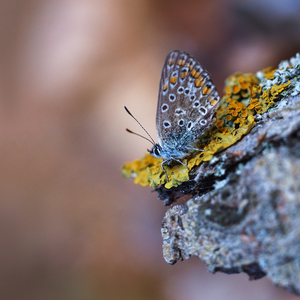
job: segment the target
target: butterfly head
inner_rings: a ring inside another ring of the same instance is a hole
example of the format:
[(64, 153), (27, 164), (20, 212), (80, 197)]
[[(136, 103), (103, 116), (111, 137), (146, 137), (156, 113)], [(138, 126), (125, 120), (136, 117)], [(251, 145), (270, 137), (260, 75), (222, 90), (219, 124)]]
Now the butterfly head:
[(187, 149), (182, 149), (176, 148), (178, 149), (165, 148), (167, 147), (164, 148), (160, 145), (157, 143), (156, 142), (151, 150), (147, 149), (147, 150), (152, 156), (163, 159), (164, 163), (168, 164), (169, 163), (172, 161), (180, 161), (180, 160), (188, 155), (190, 151), (185, 150)]
[(162, 149), (160, 145), (156, 143), (151, 150), (147, 149), (147, 150), (151, 155), (155, 157), (159, 158), (163, 155), (161, 155)]

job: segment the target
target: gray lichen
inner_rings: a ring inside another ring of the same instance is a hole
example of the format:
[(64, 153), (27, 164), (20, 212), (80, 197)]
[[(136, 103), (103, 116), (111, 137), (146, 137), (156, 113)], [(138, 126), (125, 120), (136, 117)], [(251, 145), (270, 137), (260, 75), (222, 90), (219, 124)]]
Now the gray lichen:
[[(178, 189), (165, 194), (160, 190), (160, 196), (167, 204), (177, 198), (172, 193), (185, 194), (189, 191), (195, 196), (184, 204), (174, 206), (167, 211), (162, 223), (163, 249), (164, 258), (168, 263), (173, 264), (180, 260), (187, 259), (193, 255), (198, 257), (205, 262), (209, 271), (214, 272), (236, 273), (245, 272), (253, 279), (258, 279), (266, 275), (271, 279), (274, 284), (281, 286), (296, 294), (300, 294), (300, 136), (300, 96), (289, 96), (280, 100), (286, 105), (278, 105), (274, 110), (256, 117), (257, 124), (249, 133), (233, 146), (216, 155), (212, 161), (203, 163), (198, 169), (193, 182), (190, 182)], [(298, 72), (300, 58), (299, 54), (293, 61)], [(290, 94), (295, 95), (297, 91), (296, 87)], [(298, 81), (292, 86), (299, 86)]]

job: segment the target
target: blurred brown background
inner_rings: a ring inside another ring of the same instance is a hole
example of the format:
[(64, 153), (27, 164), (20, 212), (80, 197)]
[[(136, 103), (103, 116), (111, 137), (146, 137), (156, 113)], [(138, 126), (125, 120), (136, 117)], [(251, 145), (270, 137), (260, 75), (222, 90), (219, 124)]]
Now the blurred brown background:
[(203, 263), (195, 258), (170, 266), (162, 259), (160, 223), (166, 209), (151, 189), (135, 186), (132, 181), (123, 179), (119, 170), (123, 163), (142, 156), (150, 145), (145, 141), (124, 131), (126, 127), (141, 133), (137, 124), (125, 113), (123, 106), (127, 105), (155, 139), (155, 115), (159, 78), (164, 59), (169, 51), (178, 49), (190, 52), (208, 69), (221, 94), (225, 77), (236, 71), (253, 72), (291, 57), (300, 49), (300, 4), (298, 0), (275, 1), (271, 0), (214, 0), (208, 1), (146, 0), (0, 0), (0, 187), (0, 299), (142, 299), (199, 299), (298, 299), (282, 289), (274, 287), (266, 278), (251, 283), (245, 274), (237, 275), (209, 274)]

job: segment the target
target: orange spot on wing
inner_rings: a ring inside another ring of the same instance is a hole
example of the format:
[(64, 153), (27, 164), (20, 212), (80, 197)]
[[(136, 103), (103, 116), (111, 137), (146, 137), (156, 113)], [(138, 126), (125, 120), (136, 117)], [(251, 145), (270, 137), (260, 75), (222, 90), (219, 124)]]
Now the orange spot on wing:
[(171, 58), (168, 62), (169, 66), (172, 66), (174, 64), (174, 60), (172, 59)]
[(182, 66), (184, 65), (184, 61), (183, 60), (179, 60), (177, 63), (177, 65)]
[(187, 75), (187, 72), (182, 72), (180, 75), (180, 76), (183, 80)]
[(175, 76), (171, 77), (170, 81), (173, 85), (174, 84), (177, 82), (177, 78), (178, 77)]
[(195, 86), (198, 87), (202, 86), (204, 84), (203, 79), (203, 77), (199, 76), (201, 77), (198, 77), (195, 81)]
[(165, 86), (163, 88), (164, 91), (167, 90), (168, 86), (168, 84), (165, 84)]
[(211, 92), (211, 88), (209, 88), (206, 86), (205, 86), (202, 91), (202, 94), (205, 95), (209, 94)]

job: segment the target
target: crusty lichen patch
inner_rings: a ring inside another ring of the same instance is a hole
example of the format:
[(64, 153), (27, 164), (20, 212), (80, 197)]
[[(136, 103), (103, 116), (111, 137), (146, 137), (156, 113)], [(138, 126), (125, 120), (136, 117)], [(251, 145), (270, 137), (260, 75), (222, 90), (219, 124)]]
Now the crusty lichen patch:
[(281, 63), (277, 69), (267, 68), (255, 74), (247, 73), (235, 73), (226, 79), (224, 90), (224, 95), (220, 102), (220, 106), (216, 112), (216, 122), (209, 132), (202, 136), (199, 142), (198, 148), (205, 151), (194, 152), (182, 161), (188, 168), (181, 164), (175, 162), (168, 166), (164, 165), (169, 181), (161, 167), (162, 159), (156, 158), (147, 153), (143, 158), (127, 163), (120, 169), (126, 178), (134, 178), (134, 183), (144, 186), (149, 185), (154, 188), (163, 185), (169, 189), (189, 180), (191, 172), (195, 166), (200, 165), (203, 161), (208, 161), (217, 153), (227, 148), (235, 143), (251, 130), (255, 126), (254, 115), (263, 113), (274, 107), (279, 103), (281, 96), (287, 94), (294, 95), (300, 93), (300, 56), (298, 53), (295, 57)]

